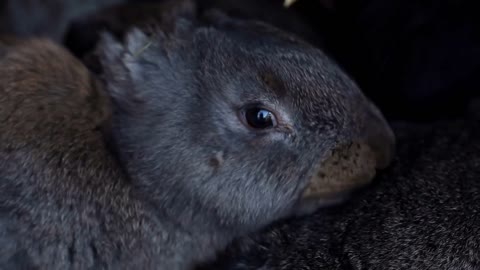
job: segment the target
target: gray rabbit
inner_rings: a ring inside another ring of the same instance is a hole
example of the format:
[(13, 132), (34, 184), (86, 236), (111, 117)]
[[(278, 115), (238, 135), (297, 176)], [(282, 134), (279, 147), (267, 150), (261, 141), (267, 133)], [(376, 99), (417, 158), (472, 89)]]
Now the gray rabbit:
[(258, 230), (276, 220), (309, 212), (319, 207), (342, 200), (353, 190), (369, 182), (377, 169), (388, 165), (393, 156), (394, 136), (381, 114), (348, 77), (320, 51), (293, 37), (267, 25), (233, 20), (216, 14), (208, 25), (180, 18), (175, 19), (168, 29), (150, 31), (150, 36), (138, 29), (131, 29), (122, 42), (105, 33), (97, 50), (106, 92), (77, 60), (62, 49), (47, 41), (30, 41), (1, 47), (0, 71), (2, 98), (0, 129), (0, 269), (190, 269), (196, 264), (212, 258), (235, 238)]
[(391, 168), (377, 178), (369, 188), (357, 194), (345, 205), (319, 211), (312, 216), (276, 224), (260, 233), (239, 241), (214, 265), (206, 269), (263, 269), (328, 269), (411, 270), (469, 270), (480, 269), (480, 121), (469, 119), (425, 125), (402, 124), (395, 128), (398, 141), (397, 151), (398, 155)]

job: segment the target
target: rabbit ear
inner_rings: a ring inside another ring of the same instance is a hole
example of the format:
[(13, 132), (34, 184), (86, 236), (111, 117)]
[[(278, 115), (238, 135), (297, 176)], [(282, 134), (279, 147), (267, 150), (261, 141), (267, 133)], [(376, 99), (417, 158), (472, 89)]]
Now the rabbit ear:
[(124, 44), (117, 40), (109, 33), (105, 32), (101, 34), (100, 42), (97, 51), (102, 68), (103, 76), (106, 80), (107, 90), (113, 101), (119, 103), (123, 103), (139, 99), (140, 97), (139, 93), (136, 93), (133, 84), (134, 79), (139, 76), (141, 71), (138, 59), (149, 46), (151, 42), (149, 38), (140, 29), (134, 28), (127, 33)]
[(143, 32), (137, 28), (132, 28), (127, 34), (125, 40), (126, 38), (126, 46), (127, 56), (133, 56), (133, 58), (137, 58), (141, 56), (143, 52), (149, 48), (152, 44), (152, 40)]
[(138, 87), (146, 82), (144, 80), (146, 70), (153, 67), (147, 63), (153, 64), (158, 70), (163, 69), (165, 73), (172, 72), (174, 63), (169, 59), (170, 52), (177, 50), (180, 46), (184, 37), (191, 37), (192, 25), (188, 20), (179, 19), (175, 24), (174, 32), (169, 33), (156, 29), (150, 37), (144, 32), (137, 28), (133, 28), (127, 32), (123, 42), (116, 39), (109, 33), (102, 33), (97, 52), (107, 91), (113, 102), (123, 109), (133, 108), (136, 103), (146, 101), (145, 95), (147, 95), (144, 88)]

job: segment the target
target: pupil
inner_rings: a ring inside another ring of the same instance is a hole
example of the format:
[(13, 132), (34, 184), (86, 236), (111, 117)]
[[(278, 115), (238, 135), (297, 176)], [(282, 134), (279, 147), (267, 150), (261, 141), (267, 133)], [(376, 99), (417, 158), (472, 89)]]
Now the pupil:
[(271, 112), (267, 110), (258, 108), (253, 108), (246, 111), (246, 119), (248, 123), (251, 127), (259, 129), (263, 129), (273, 127), (273, 116)]
[(264, 122), (264, 123), (269, 121), (270, 119), (270, 112), (269, 112), (265, 110), (259, 110), (258, 115), (257, 113), (257, 118), (261, 121), (259, 122)]

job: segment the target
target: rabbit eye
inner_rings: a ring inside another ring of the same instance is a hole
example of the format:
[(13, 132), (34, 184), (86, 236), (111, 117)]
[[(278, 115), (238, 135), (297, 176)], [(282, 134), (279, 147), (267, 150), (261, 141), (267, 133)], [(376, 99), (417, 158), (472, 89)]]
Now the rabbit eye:
[(267, 129), (272, 128), (276, 126), (276, 122), (275, 115), (270, 111), (260, 107), (254, 107), (250, 108), (245, 109), (245, 117), (247, 124), (251, 127), (255, 129)]

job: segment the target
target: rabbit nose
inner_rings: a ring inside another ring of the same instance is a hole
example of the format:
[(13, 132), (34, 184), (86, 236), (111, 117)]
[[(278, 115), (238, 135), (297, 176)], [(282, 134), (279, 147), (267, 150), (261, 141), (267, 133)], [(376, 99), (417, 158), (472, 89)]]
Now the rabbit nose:
[(371, 148), (375, 156), (376, 168), (379, 169), (384, 169), (392, 162), (395, 152), (395, 137), (392, 130), (378, 108), (371, 102), (367, 100), (367, 104), (363, 114), (357, 114), (362, 119), (357, 120), (362, 124), (358, 128), (357, 139), (366, 142), (367, 146)]
[(377, 169), (382, 169), (388, 166), (393, 159), (395, 148), (395, 137), (392, 130), (381, 113), (374, 104), (367, 100), (363, 107), (356, 107), (359, 109), (352, 117), (350, 124), (345, 131), (345, 135), (339, 144), (333, 149), (329, 153), (326, 158), (318, 165), (307, 186), (303, 193), (302, 200), (310, 200), (315, 199), (320, 203), (330, 201), (335, 201), (340, 197), (345, 198), (348, 193), (371, 182), (375, 175)]
[(303, 199), (333, 200), (337, 197), (353, 190), (369, 183), (374, 178), (376, 171), (376, 159), (374, 151), (365, 143), (347, 143), (339, 146), (331, 151), (326, 160), (320, 163), (312, 176), (303, 194)]

